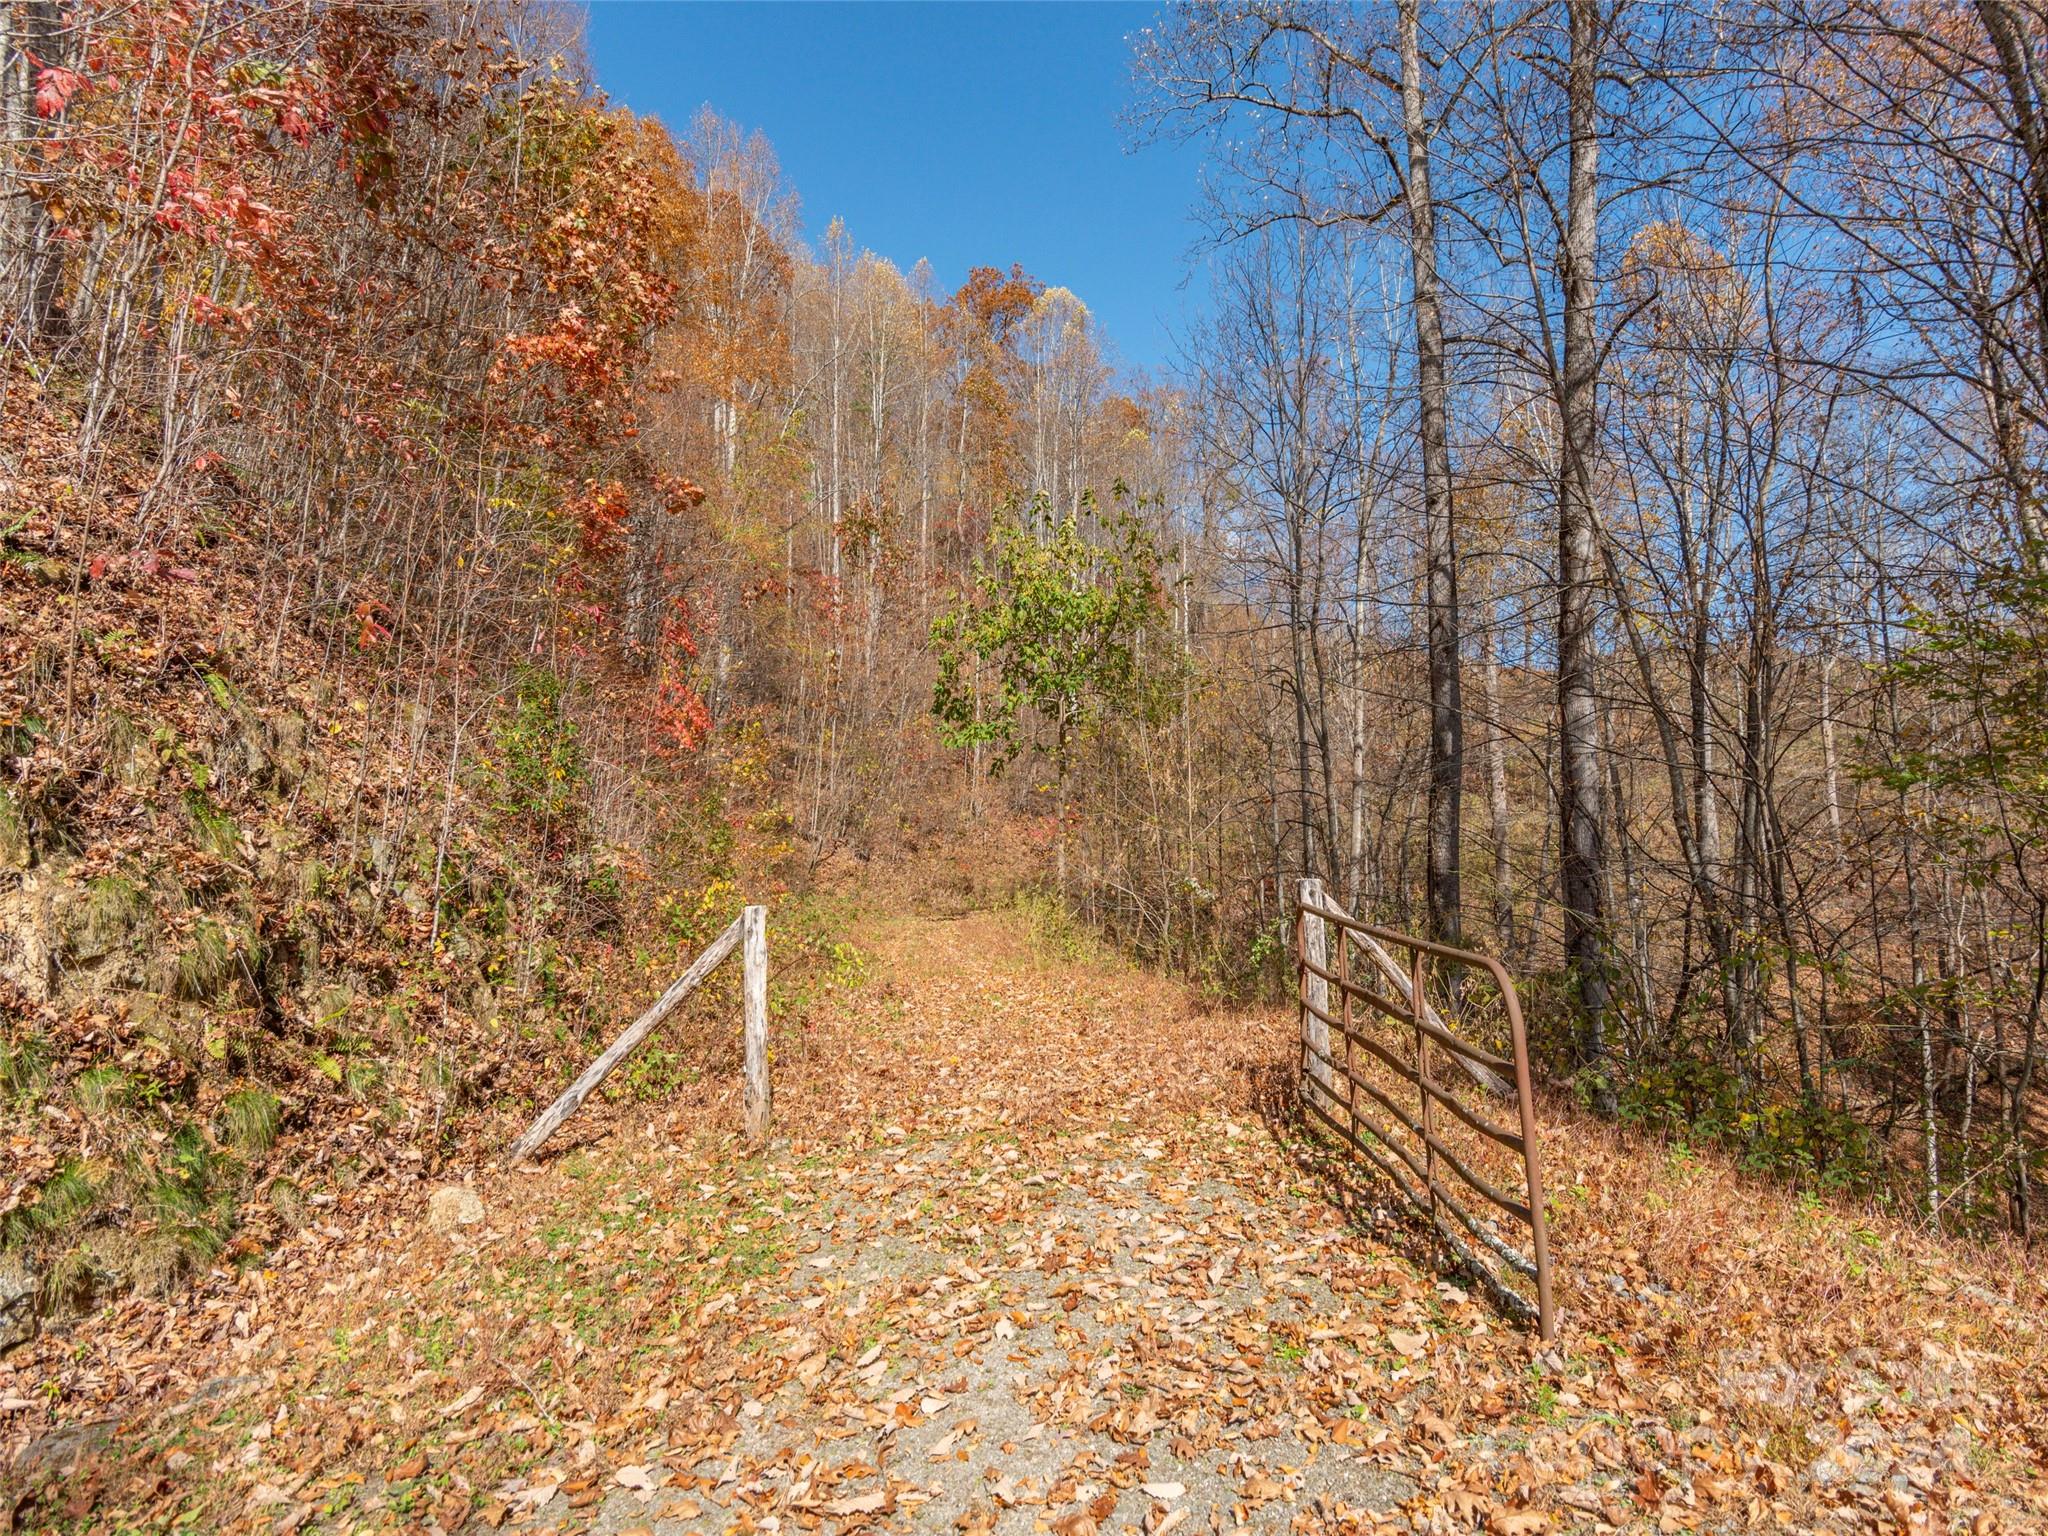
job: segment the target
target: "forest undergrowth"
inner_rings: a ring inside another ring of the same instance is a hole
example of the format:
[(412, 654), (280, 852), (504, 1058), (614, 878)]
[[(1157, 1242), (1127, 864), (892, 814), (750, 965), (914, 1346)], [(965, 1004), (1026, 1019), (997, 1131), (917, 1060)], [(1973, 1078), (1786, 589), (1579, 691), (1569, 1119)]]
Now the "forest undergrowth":
[[(10, 1154), (0, 1200), (0, 1339), (9, 1344), (129, 1294), (155, 1298), (262, 1263), (275, 1245), (345, 1207), (396, 1197), (480, 1152), (502, 1106), (542, 1096), (652, 998), (750, 899), (776, 908), (778, 1016), (793, 1021), (855, 961), (831, 901), (790, 894), (798, 871), (748, 739), (704, 760), (638, 858), (590, 835), (592, 744), (605, 701), (534, 664), (483, 710), (459, 758), (423, 763), (424, 733), (385, 725), (418, 674), (392, 673), (267, 616), (249, 510), (229, 475), (164, 481), (140, 432), (91, 483), (76, 475), (67, 401), (32, 377), (12, 376), (0, 459), (10, 467), (0, 580), (7, 783), (0, 787), (0, 1117)], [(701, 1071), (701, 1032), (735, 994), (722, 976), (662, 1045), (636, 1059), (620, 1091), (657, 1098)]]

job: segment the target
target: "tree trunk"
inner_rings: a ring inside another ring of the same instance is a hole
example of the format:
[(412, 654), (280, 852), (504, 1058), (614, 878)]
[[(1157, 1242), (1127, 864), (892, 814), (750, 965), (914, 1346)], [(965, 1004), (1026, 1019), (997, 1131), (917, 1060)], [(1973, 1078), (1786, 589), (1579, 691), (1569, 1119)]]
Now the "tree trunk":
[[(2006, 89), (2014, 135), (2026, 159), (2028, 232), (2024, 281), (2032, 299), (2037, 345), (2048, 353), (2048, 123), (2044, 123), (2044, 111), (2048, 111), (2040, 62), (2031, 46), (2028, 21), (2005, 0), (1978, 0), (1977, 12), (1998, 57)], [(2037, 573), (2048, 567), (2048, 529), (2044, 529), (2038, 499), (2028, 491), (2023, 478), (2008, 468), (2008, 479), (2015, 482), (2014, 509), (2026, 564)], [(2009, 466), (2017, 456), (2009, 452), (2004, 455)], [(2036, 361), (2036, 367), (2048, 362), (2048, 356)]]
[(1599, 144), (1595, 97), (1601, 22), (1597, 0), (1568, 0), (1570, 47), (1566, 77), (1570, 145), (1566, 223), (1559, 262), (1563, 302), (1563, 350), (1560, 394), (1559, 605), (1557, 649), (1561, 788), (1560, 888), (1566, 961), (1579, 995), (1579, 1064), (1595, 1076), (1595, 1108), (1612, 1113), (1615, 1093), (1607, 1078), (1611, 988), (1602, 893), (1604, 858), (1594, 587), (1596, 544), (1593, 497), (1599, 339), (1595, 314)]
[(1399, 21), (1402, 114), (1407, 157), (1406, 192), (1412, 277), (1412, 304), (1416, 351), (1424, 518), (1430, 730), (1426, 887), (1429, 933), (1440, 942), (1462, 943), (1460, 872), (1463, 747), (1457, 559), (1447, 421), (1445, 350), (1438, 284), (1434, 209), (1430, 178), (1430, 131), (1424, 110), (1418, 16), (1421, 0), (1400, 0)]
[(1512, 879), (1511, 823), (1508, 791), (1500, 668), (1495, 635), (1489, 626), (1483, 638), (1483, 675), (1485, 706), (1487, 713), (1486, 766), (1492, 849), (1492, 885), (1491, 900), (1496, 950), (1504, 958), (1515, 955), (1515, 920)]

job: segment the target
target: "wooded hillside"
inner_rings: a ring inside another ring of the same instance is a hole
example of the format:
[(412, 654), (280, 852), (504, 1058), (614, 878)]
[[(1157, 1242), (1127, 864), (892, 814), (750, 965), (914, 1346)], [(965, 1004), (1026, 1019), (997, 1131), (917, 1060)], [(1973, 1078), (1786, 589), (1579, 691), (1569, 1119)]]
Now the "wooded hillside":
[[(977, 268), (955, 294), (855, 247), (838, 223), (812, 253), (768, 143), (708, 114), (674, 131), (608, 105), (581, 63), (574, 14), (550, 6), (5, 5), (5, 525), (4, 1072), (16, 1152), (5, 1191), (11, 1329), (256, 1253), (318, 1206), (466, 1156), (503, 1104), (541, 1095), (753, 898), (777, 900), (777, 1016), (794, 1030), (819, 992), (858, 972), (819, 870), (953, 836), (960, 807), (977, 847), (963, 894), (1001, 897), (1032, 868), (1028, 834), (973, 829), (989, 776), (983, 747), (958, 760), (933, 730), (931, 626), (1029, 487), (1047, 485), (1070, 515), (1094, 485), (1154, 483), (1165, 455), (1148, 427), (1170, 402), (1115, 393), (1086, 307), (1013, 267)], [(656, 1096), (724, 1047), (689, 1039), (642, 1058), (631, 1091)]]
[[(609, 104), (581, 56), (575, 13), (532, 0), (437, 5), (0, 3), (0, 482), (0, 1079), (13, 1154), (0, 1198), (13, 1329), (253, 1255), (320, 1209), (411, 1187), (551, 1092), (748, 900), (773, 899), (779, 1031), (861, 971), (838, 901), (872, 863), (915, 867), (928, 906), (1020, 901), (1227, 999), (1281, 995), (1296, 882), (1313, 874), (1358, 914), (1494, 950), (1523, 978), (1549, 1080), (1601, 1114), (1948, 1232), (2037, 1240), (2048, 931), (2040, 435), (2048, 421), (2048, 22), (2028, 7), (1554, 5), (1532, 8), (1238, 4), (1171, 9), (1135, 43), (1135, 132), (1213, 136), (1201, 266), (1215, 301), (1170, 380), (1124, 372), (1082, 298), (992, 253), (955, 288), (863, 249), (838, 219), (812, 244), (768, 141), (712, 114), (668, 126)], [(649, 1097), (731, 1052), (708, 1026), (635, 1066)]]
[[(1769, 3), (1739, 8), (1575, 0), (1529, 8), (1392, 5), (1232, 4), (1176, 9), (1140, 41), (1138, 71), (1153, 131), (1214, 134), (1215, 321), (1191, 343), (1191, 460), (1205, 563), (1188, 643), (1236, 705), (1234, 756), (1195, 750), (1171, 875), (1137, 877), (1127, 830), (1104, 844), (1099, 902), (1121, 930), (1172, 954), (1165, 914), (1247, 935), (1303, 871), (1369, 912), (1506, 956), (1541, 995), (1554, 1060), (1590, 1105), (1826, 1187), (1886, 1197), (1938, 1227), (2037, 1233), (2044, 946), (2041, 460), (2048, 234), (2038, 6)], [(1235, 846), (1194, 826), (1236, 795)]]

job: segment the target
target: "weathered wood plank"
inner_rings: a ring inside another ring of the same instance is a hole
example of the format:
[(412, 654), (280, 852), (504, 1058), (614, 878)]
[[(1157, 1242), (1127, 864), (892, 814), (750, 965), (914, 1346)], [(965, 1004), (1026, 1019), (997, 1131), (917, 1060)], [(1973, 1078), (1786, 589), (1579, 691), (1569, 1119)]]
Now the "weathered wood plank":
[(746, 919), (744, 915), (723, 931), (641, 1017), (615, 1040), (526, 1131), (509, 1149), (506, 1159), (514, 1164), (532, 1155), (588, 1097), (690, 993), (694, 991), (739, 944)]
[(1329, 1014), (1329, 985), (1327, 981), (1329, 959), (1327, 925), (1320, 913), (1325, 901), (1321, 879), (1311, 876), (1302, 881), (1300, 889), (1301, 902), (1300, 955), (1303, 962), (1303, 996), (1309, 1006), (1302, 1012), (1303, 1043), (1309, 1055), (1309, 1074), (1333, 1106), (1338, 1102), (1330, 1067), (1330, 1036), (1325, 1020)]
[(769, 1135), (772, 1093), (769, 1072), (767, 1036), (767, 963), (766, 906), (747, 906), (743, 913), (743, 975), (746, 1111), (746, 1134), (750, 1147), (765, 1148)]

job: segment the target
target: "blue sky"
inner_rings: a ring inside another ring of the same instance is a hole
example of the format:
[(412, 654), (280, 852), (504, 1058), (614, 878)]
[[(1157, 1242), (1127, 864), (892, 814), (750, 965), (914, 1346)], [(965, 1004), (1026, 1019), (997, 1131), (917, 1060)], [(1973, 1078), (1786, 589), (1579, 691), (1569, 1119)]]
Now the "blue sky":
[(681, 130), (707, 101), (730, 120), (767, 134), (802, 202), (805, 226), (815, 244), (832, 216), (843, 216), (853, 240), (907, 269), (927, 257), (942, 288), (957, 287), (971, 265), (1020, 263), (1043, 281), (1070, 287), (1091, 307), (1126, 364), (1158, 370), (1169, 361), (1193, 290), (1182, 287), (1201, 157), (1194, 145), (1150, 145), (1131, 153), (1119, 119), (1131, 100), (1128, 36), (1152, 21), (1154, 5), (1116, 3), (654, 3), (650, 0), (597, 0), (590, 5), (589, 45), (600, 83), (614, 98)]

